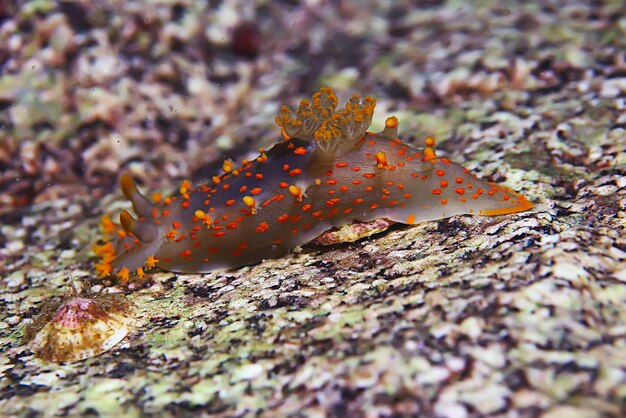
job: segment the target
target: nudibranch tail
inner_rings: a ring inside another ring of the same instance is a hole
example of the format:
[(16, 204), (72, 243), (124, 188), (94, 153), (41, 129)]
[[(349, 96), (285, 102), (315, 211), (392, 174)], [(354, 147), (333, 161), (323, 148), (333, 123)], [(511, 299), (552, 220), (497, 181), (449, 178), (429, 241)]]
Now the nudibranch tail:
[(100, 260), (96, 268), (101, 276), (116, 274), (123, 283), (133, 271), (141, 278), (145, 269), (156, 267), (175, 272), (198, 273), (252, 264), (266, 258), (276, 257), (313, 240), (326, 231), (354, 223), (382, 219), (409, 224), (463, 214), (495, 216), (529, 210), (533, 205), (526, 198), (506, 188), (478, 178), (459, 165), (437, 155), (434, 138), (427, 136), (423, 150), (404, 143), (398, 137), (398, 119), (392, 116), (387, 119), (381, 133), (366, 132), (371, 122), (376, 102), (375, 98), (353, 95), (342, 110), (337, 109), (338, 98), (330, 88), (322, 88), (309, 100), (303, 100), (295, 112), (284, 106), (276, 119), (285, 138), (268, 151), (262, 150), (257, 158), (237, 166), (231, 161), (224, 161), (223, 173), (196, 187), (184, 180), (176, 193), (168, 198), (155, 193), (151, 201), (140, 192), (130, 175), (121, 175), (120, 182), (123, 193), (131, 201), (136, 217), (123, 210), (118, 225), (105, 216), (100, 224), (109, 241), (93, 247)]

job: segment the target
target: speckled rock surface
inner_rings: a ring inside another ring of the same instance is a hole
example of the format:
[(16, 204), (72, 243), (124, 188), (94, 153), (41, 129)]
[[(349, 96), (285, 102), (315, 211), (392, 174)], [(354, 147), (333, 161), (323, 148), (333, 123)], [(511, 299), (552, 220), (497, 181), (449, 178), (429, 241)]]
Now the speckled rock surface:
[[(416, 8), (411, 1), (355, 2), (284, 2), (212, 1), (210, 6), (190, 1), (60, 3), (38, 0), (0, 8), (0, 416), (178, 415), (275, 416), (601, 417), (626, 415), (626, 23), (621, 1), (600, 1), (589, 7), (573, 1), (548, 1), (522, 6), (499, 2), (428, 1)], [(129, 171), (150, 190), (173, 189), (183, 177), (201, 180), (217, 172), (223, 157), (242, 159), (277, 140), (274, 115), (282, 103), (293, 104), (323, 85), (332, 86), (343, 98), (354, 91), (379, 97), (374, 131), (392, 111), (415, 144), (428, 133), (438, 137), (440, 152), (482, 176), (522, 192), (537, 205), (531, 212), (493, 218), (463, 216), (407, 227), (399, 225), (366, 240), (331, 247), (309, 246), (289, 256), (229, 272), (203, 275), (151, 274), (150, 281), (129, 291), (96, 279), (90, 247), (97, 238), (98, 217), (127, 207), (115, 185), (120, 171)], [(125, 292), (136, 308), (135, 328), (120, 345), (98, 357), (66, 365), (38, 361), (23, 340), (24, 331), (48, 298), (69, 293), (71, 283), (90, 292)]]

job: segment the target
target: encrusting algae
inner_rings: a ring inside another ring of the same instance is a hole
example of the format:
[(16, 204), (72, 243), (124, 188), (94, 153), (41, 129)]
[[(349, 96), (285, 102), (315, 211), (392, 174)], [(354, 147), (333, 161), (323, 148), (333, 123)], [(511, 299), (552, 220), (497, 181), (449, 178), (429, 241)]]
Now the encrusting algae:
[(121, 212), (119, 225), (104, 217), (100, 225), (108, 240), (93, 250), (101, 258), (96, 268), (101, 277), (115, 274), (125, 283), (133, 272), (142, 278), (145, 269), (156, 267), (174, 272), (197, 273), (242, 266), (284, 254), (295, 247), (311, 241), (329, 230), (356, 222), (368, 222), (381, 219), (408, 224), (465, 214), (494, 216), (524, 211), (534, 207), (525, 197), (505, 187), (479, 179), (462, 167), (435, 154), (435, 138), (427, 137), (423, 151), (404, 143), (398, 137), (398, 119), (388, 117), (384, 131), (377, 133), (368, 132), (376, 102), (375, 98), (353, 95), (342, 110), (337, 110), (338, 99), (330, 88), (322, 88), (309, 100), (303, 100), (295, 114), (285, 105), (276, 120), (285, 138), (269, 150), (261, 150), (258, 157), (237, 167), (229, 160), (223, 163), (224, 174), (194, 188), (187, 180), (182, 183), (178, 194), (164, 198), (158, 193), (150, 200), (140, 193), (130, 175), (122, 174), (120, 183), (123, 193), (132, 203), (136, 218), (126, 211)]

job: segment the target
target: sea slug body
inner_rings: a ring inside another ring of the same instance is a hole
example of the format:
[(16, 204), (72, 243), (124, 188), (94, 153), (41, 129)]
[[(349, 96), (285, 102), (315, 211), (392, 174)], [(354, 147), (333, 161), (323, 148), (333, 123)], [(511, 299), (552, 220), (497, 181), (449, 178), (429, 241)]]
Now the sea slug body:
[(173, 272), (195, 273), (238, 267), (281, 255), (298, 246), (311, 241), (326, 231), (357, 221), (366, 222), (382, 218), (409, 224), (461, 214), (498, 215), (529, 210), (533, 205), (526, 198), (504, 187), (479, 179), (462, 167), (435, 154), (433, 138), (426, 138), (426, 149), (420, 150), (404, 143), (397, 137), (398, 121), (394, 116), (387, 119), (385, 129), (379, 133), (367, 132), (375, 106), (375, 99), (353, 95), (343, 110), (337, 110), (337, 98), (330, 88), (323, 88), (308, 101), (303, 99), (295, 115), (285, 105), (277, 119), (285, 139), (251, 161), (245, 161), (237, 168), (229, 160), (223, 164), (224, 174), (196, 187), (184, 180), (176, 196), (162, 198), (157, 193), (152, 202), (141, 194), (128, 174), (121, 175), (121, 186), (124, 194), (132, 203), (137, 219), (125, 210), (120, 216), (121, 228), (105, 217), (102, 228), (112, 237), (110, 242), (94, 247), (101, 260), (96, 267), (101, 275), (117, 274), (124, 282), (132, 271), (143, 277), (144, 268), (158, 267)]

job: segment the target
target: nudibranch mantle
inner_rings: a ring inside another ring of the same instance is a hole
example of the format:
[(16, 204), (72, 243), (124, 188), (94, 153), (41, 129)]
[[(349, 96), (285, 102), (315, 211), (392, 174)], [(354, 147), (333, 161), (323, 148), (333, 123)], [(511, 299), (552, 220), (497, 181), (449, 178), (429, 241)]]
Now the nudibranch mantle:
[(168, 198), (155, 194), (151, 201), (141, 194), (129, 174), (121, 175), (121, 186), (125, 195), (132, 203), (137, 219), (125, 210), (120, 215), (121, 228), (105, 216), (101, 225), (112, 240), (93, 248), (102, 260), (96, 267), (101, 275), (117, 274), (124, 282), (134, 270), (141, 278), (145, 268), (158, 267), (172, 272), (199, 273), (242, 266), (281, 255), (298, 246), (311, 241), (326, 231), (357, 221), (366, 222), (382, 218), (401, 223), (410, 224), (462, 214), (497, 215), (519, 212), (532, 208), (532, 203), (522, 196), (504, 187), (479, 179), (462, 167), (434, 153), (434, 138), (426, 138), (426, 148), (421, 150), (404, 143), (397, 137), (398, 121), (394, 116), (387, 119), (385, 129), (379, 133), (368, 132), (376, 100), (353, 95), (343, 110), (336, 111), (337, 98), (330, 88), (323, 88), (308, 101), (303, 99), (295, 115), (285, 105), (277, 119), (285, 139), (252, 161), (244, 161), (240, 167), (234, 167), (231, 161), (224, 162), (224, 174), (196, 187), (184, 180), (177, 194)]

